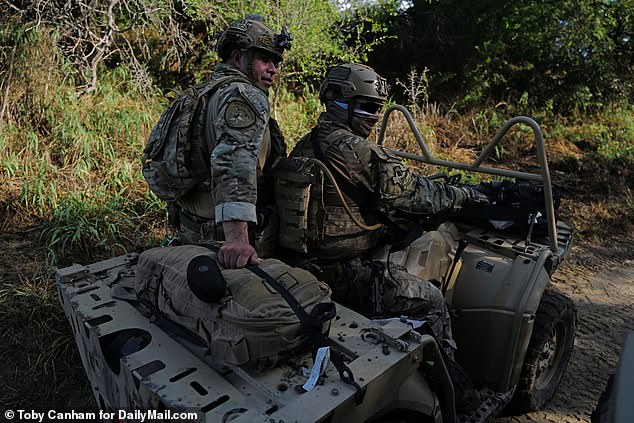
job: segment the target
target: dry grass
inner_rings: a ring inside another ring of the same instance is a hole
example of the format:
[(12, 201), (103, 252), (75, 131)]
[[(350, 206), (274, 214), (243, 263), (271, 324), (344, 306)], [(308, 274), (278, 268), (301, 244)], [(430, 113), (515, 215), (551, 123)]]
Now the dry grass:
[[(11, 234), (4, 232), (0, 240), (0, 249), (3, 255), (0, 276), (0, 362), (4, 363), (0, 371), (0, 382), (4, 388), (0, 394), (0, 402), (7, 408), (42, 406), (57, 406), (84, 405), (89, 397), (85, 395), (87, 384), (80, 365), (78, 352), (59, 303), (53, 281), (49, 277), (44, 261), (45, 246), (38, 241), (38, 233), (27, 230)], [(69, 403), (80, 398), (79, 393), (84, 399), (78, 402)], [(13, 229), (25, 229), (18, 226)]]
[(569, 201), (562, 206), (561, 214), (575, 227), (577, 239), (586, 243), (601, 245), (609, 245), (621, 242), (624, 239), (634, 240), (634, 200), (631, 193), (624, 198), (616, 197), (588, 199), (581, 201)]
[[(446, 111), (441, 105), (429, 104), (422, 108), (414, 107), (412, 114), (428, 150), (434, 158), (463, 163), (473, 163), (487, 144), (491, 141), (504, 122), (512, 117), (500, 115), (487, 109), (470, 111), (461, 115), (451, 108)], [(483, 164), (484, 166), (535, 172), (539, 165), (534, 147), (535, 143), (532, 130), (524, 125), (517, 125), (510, 130)], [(390, 117), (384, 145), (390, 148), (423, 155), (403, 115), (395, 112)], [(551, 154), (559, 159), (579, 158), (578, 148), (564, 140), (553, 140), (547, 139), (547, 148)], [(418, 174), (427, 175), (438, 173), (454, 173), (458, 171), (439, 168), (432, 165), (412, 161), (408, 163)], [(463, 173), (463, 181), (470, 182), (490, 179), (491, 175)]]

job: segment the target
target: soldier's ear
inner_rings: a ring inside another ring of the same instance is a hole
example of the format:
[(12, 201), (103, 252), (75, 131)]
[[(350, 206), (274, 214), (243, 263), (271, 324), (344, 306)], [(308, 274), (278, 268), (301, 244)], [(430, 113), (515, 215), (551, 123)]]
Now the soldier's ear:
[(235, 67), (239, 69), (241, 68), (242, 64), (242, 63), (245, 59), (245, 54), (240, 50), (236, 49), (231, 52), (230, 56), (230, 60), (229, 63)]
[(325, 91), (324, 95), (324, 99), (327, 101), (331, 101), (335, 99), (336, 98), (336, 94), (334, 90), (333, 89), (329, 89)]

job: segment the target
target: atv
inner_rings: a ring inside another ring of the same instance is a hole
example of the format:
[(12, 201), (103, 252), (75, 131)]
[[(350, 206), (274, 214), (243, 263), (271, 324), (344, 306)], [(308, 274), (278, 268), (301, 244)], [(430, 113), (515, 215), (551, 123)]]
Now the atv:
[[(404, 114), (424, 155), (394, 152), (402, 157), (452, 169), (496, 175), (509, 180), (537, 182), (543, 195), (541, 220), (532, 215), (525, 232), (509, 231), (499, 219), (481, 219), (465, 213), (430, 229), (400, 252), (381, 251), (376, 256), (400, 264), (419, 277), (439, 284), (452, 315), (453, 336), (458, 346), (456, 359), (480, 393), (479, 403), (459, 414), (456, 410), (455, 387), (442, 350), (432, 335), (415, 329), (416, 325), (405, 316), (374, 321), (339, 303), (329, 334), (330, 347), (342, 355), (357, 385), (347, 383), (332, 365), (327, 365), (307, 389), (313, 358), (310, 352), (300, 352), (277, 367), (259, 372), (210, 360), (206, 347), (169, 320), (159, 318), (143, 305), (127, 299), (122, 286), (134, 276), (138, 253), (131, 253), (93, 264), (72, 266), (55, 271), (59, 297), (79, 348), (81, 358), (104, 421), (180, 420), (184, 421), (288, 423), (295, 422), (488, 422), (505, 410), (522, 413), (540, 408), (550, 399), (562, 377), (570, 357), (575, 336), (576, 312), (572, 301), (547, 285), (571, 249), (572, 231), (565, 223), (556, 221), (555, 205), (542, 134), (538, 124), (528, 117), (514, 117), (503, 126), (472, 165), (433, 159), (407, 109), (397, 104), (386, 110), (377, 143), (382, 143), (390, 114), (396, 111)], [(532, 128), (541, 171), (535, 174), (481, 166), (512, 126), (521, 123)], [(456, 177), (444, 175), (449, 181), (457, 182)]]

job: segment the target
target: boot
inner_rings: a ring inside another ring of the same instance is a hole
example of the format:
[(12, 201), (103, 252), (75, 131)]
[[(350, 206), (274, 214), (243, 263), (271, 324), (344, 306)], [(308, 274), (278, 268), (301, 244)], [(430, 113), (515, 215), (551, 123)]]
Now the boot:
[(480, 393), (475, 387), (471, 379), (464, 370), (453, 358), (445, 357), (445, 363), (454, 388), (456, 408), (457, 413), (462, 414), (467, 414), (478, 407), (480, 403)]

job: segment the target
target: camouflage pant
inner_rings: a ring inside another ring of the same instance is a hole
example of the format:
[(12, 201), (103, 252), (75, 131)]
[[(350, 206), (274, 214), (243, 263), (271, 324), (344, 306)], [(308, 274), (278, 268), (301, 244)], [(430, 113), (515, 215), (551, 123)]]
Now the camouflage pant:
[(185, 244), (195, 243), (201, 240), (201, 236), (199, 232), (193, 230), (181, 224), (179, 234), (181, 242)]
[[(181, 242), (185, 244), (194, 243), (201, 241), (224, 241), (224, 234), (221, 225), (215, 225), (213, 220), (206, 221), (195, 219), (182, 213), (180, 213), (179, 234)], [(251, 224), (249, 228), (249, 238), (257, 252), (260, 258), (267, 258), (274, 257), (277, 238), (277, 220), (272, 218), (262, 230), (257, 230)]]
[(209, 241), (221, 239), (217, 235), (215, 226), (213, 220), (206, 221), (201, 218), (200, 219), (184, 213), (181, 209), (179, 219), (179, 234), (181, 241), (186, 244), (199, 242), (200, 241)]
[(442, 346), (451, 357), (456, 347), (452, 337), (450, 317), (443, 295), (434, 285), (411, 274), (403, 267), (394, 263), (388, 263), (360, 258), (356, 258), (347, 261), (319, 266), (323, 271), (319, 278), (329, 284), (333, 292), (333, 300), (352, 308), (370, 318), (400, 317), (405, 316), (412, 320), (424, 320), (428, 322), (437, 338), (442, 342)]

